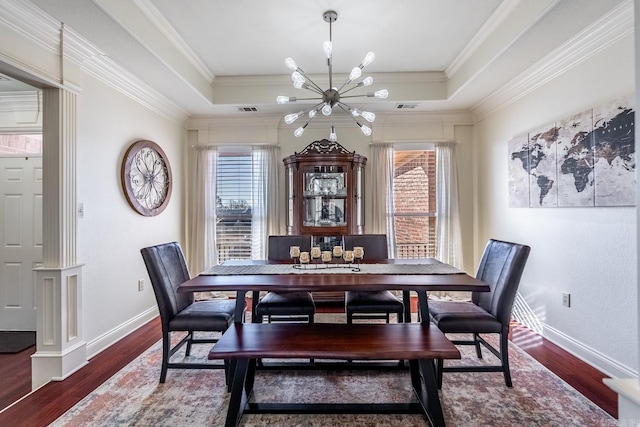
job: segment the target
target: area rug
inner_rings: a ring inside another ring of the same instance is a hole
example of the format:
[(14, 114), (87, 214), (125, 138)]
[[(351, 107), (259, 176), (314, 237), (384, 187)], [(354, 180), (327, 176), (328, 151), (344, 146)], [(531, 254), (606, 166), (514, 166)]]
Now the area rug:
[(0, 353), (6, 354), (13, 353), (17, 353), (35, 345), (36, 341), (36, 331), (0, 331)]
[[(224, 426), (228, 401), (223, 370), (169, 370), (165, 384), (158, 383), (161, 359), (161, 343), (158, 342), (54, 422), (54, 426)], [(511, 343), (510, 350), (513, 388), (506, 388), (502, 373), (446, 373), (441, 392), (441, 401), (447, 426), (459, 427), (490, 426), (570, 426), (583, 427), (616, 426), (616, 420)], [(312, 370), (285, 371), (258, 371), (253, 395), (263, 402), (320, 402), (324, 403), (367, 402), (404, 402), (413, 399), (408, 372), (356, 370), (323, 372)], [(270, 426), (354, 426), (358, 427), (389, 426), (423, 426), (427, 423), (422, 415), (332, 415), (249, 414), (242, 417), (241, 425), (247, 427)], [(472, 347), (462, 346), (463, 360), (454, 362), (463, 364), (496, 363), (489, 353), (479, 362)], [(189, 359), (206, 359), (209, 347), (196, 345)], [(342, 321), (343, 315), (318, 315), (316, 321)]]

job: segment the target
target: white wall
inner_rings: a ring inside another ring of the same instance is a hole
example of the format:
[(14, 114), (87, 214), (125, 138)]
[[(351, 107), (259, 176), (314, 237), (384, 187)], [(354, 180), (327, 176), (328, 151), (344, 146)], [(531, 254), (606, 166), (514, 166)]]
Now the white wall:
[[(489, 238), (498, 238), (529, 244), (532, 250), (520, 287), (521, 294), (544, 327), (544, 335), (611, 375), (618, 377), (637, 376), (638, 357), (636, 209), (631, 207), (601, 208), (555, 208), (517, 209), (508, 207), (507, 184), (507, 141), (516, 135), (633, 92), (634, 88), (634, 63), (633, 36), (628, 36), (517, 101), (476, 124), (474, 130), (476, 146), (474, 152), (477, 181), (476, 258)], [(562, 292), (571, 293), (571, 308), (562, 306)]]
[[(126, 324), (147, 311), (153, 310), (156, 304), (151, 285), (140, 252), (142, 247), (170, 241), (181, 241), (183, 222), (182, 213), (183, 159), (184, 153), (182, 128), (179, 123), (163, 118), (145, 107), (87, 75), (82, 83), (82, 91), (78, 98), (77, 172), (77, 201), (84, 204), (85, 216), (78, 220), (78, 263), (83, 264), (83, 297), (84, 337), (88, 344), (89, 356), (119, 336), (118, 328), (128, 329)], [(122, 159), (128, 147), (138, 139), (149, 139), (159, 144), (167, 154), (173, 173), (173, 193), (168, 207), (157, 217), (143, 217), (130, 208), (123, 194), (120, 175)], [(142, 292), (138, 291), (137, 279), (144, 279), (146, 286)]]

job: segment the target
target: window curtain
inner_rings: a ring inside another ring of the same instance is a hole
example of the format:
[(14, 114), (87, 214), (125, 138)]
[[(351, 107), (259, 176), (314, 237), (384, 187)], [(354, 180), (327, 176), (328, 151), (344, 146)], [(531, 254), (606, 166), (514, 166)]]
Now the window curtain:
[(259, 146), (252, 149), (252, 255), (252, 259), (267, 259), (267, 247), (268, 235), (280, 235), (280, 218), (278, 182), (279, 146)]
[(370, 232), (373, 234), (387, 234), (388, 248), (389, 257), (394, 259), (396, 254), (395, 233), (393, 191), (394, 165), (394, 149), (393, 144), (387, 143), (379, 143), (371, 146), (371, 164), (370, 162), (372, 181), (372, 213), (371, 228)]
[[(437, 236), (437, 253), (436, 258), (457, 268), (462, 269), (463, 265), (458, 192), (458, 175), (455, 151), (456, 142), (438, 142), (436, 146), (436, 182)], [(449, 292), (451, 293), (436, 292), (432, 295), (454, 299), (468, 299), (469, 293)]]
[[(194, 149), (192, 174), (191, 179), (191, 200), (189, 212), (188, 247), (188, 266), (192, 275), (197, 274), (218, 263), (218, 258), (216, 242), (216, 166), (218, 154), (216, 147), (208, 146), (201, 146)], [(223, 296), (219, 293), (207, 292), (194, 294), (196, 299), (202, 299)]]

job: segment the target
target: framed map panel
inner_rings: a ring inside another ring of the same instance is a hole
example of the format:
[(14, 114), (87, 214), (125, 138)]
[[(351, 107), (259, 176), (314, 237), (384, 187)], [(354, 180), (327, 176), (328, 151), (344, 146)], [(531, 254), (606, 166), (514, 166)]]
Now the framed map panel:
[(595, 206), (594, 163), (593, 111), (591, 109), (558, 122), (557, 158), (558, 164), (558, 207)]
[(557, 168), (557, 129), (555, 123), (540, 128), (530, 133), (529, 134), (529, 157), (530, 207), (555, 207), (558, 205)]
[(514, 138), (508, 142), (509, 157), (508, 174), (509, 181), (508, 186), (509, 207), (518, 208), (529, 207), (529, 162), (528, 139), (528, 135), (525, 134)]
[(594, 108), (594, 125), (593, 129), (595, 146), (595, 206), (634, 206), (636, 199), (635, 151), (633, 95), (629, 95)]

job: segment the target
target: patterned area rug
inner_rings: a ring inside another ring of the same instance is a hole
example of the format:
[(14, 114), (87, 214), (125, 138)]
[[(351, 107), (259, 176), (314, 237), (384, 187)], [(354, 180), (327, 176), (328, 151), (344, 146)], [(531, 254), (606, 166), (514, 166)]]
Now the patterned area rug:
[[(56, 426), (223, 426), (229, 401), (222, 370), (169, 370), (165, 384), (158, 383), (161, 359), (161, 343), (158, 342), (53, 423)], [(502, 373), (446, 373), (441, 392), (441, 400), (447, 426), (563, 426), (616, 426), (617, 421), (511, 343), (510, 354), (514, 388), (505, 387)], [(309, 371), (258, 371), (253, 395), (263, 402), (403, 402), (413, 399), (408, 372), (356, 370), (325, 372)], [(293, 415), (265, 414), (261, 415), (244, 415), (241, 425), (246, 427), (271, 426), (423, 426), (427, 423), (422, 415)], [(473, 347), (461, 346), (463, 359), (454, 363), (473, 364), (484, 363), (493, 364), (497, 361), (488, 351), (482, 360), (477, 360)], [(209, 349), (207, 345), (194, 346), (192, 358), (206, 358)], [(318, 314), (317, 321), (341, 322), (344, 316)]]

